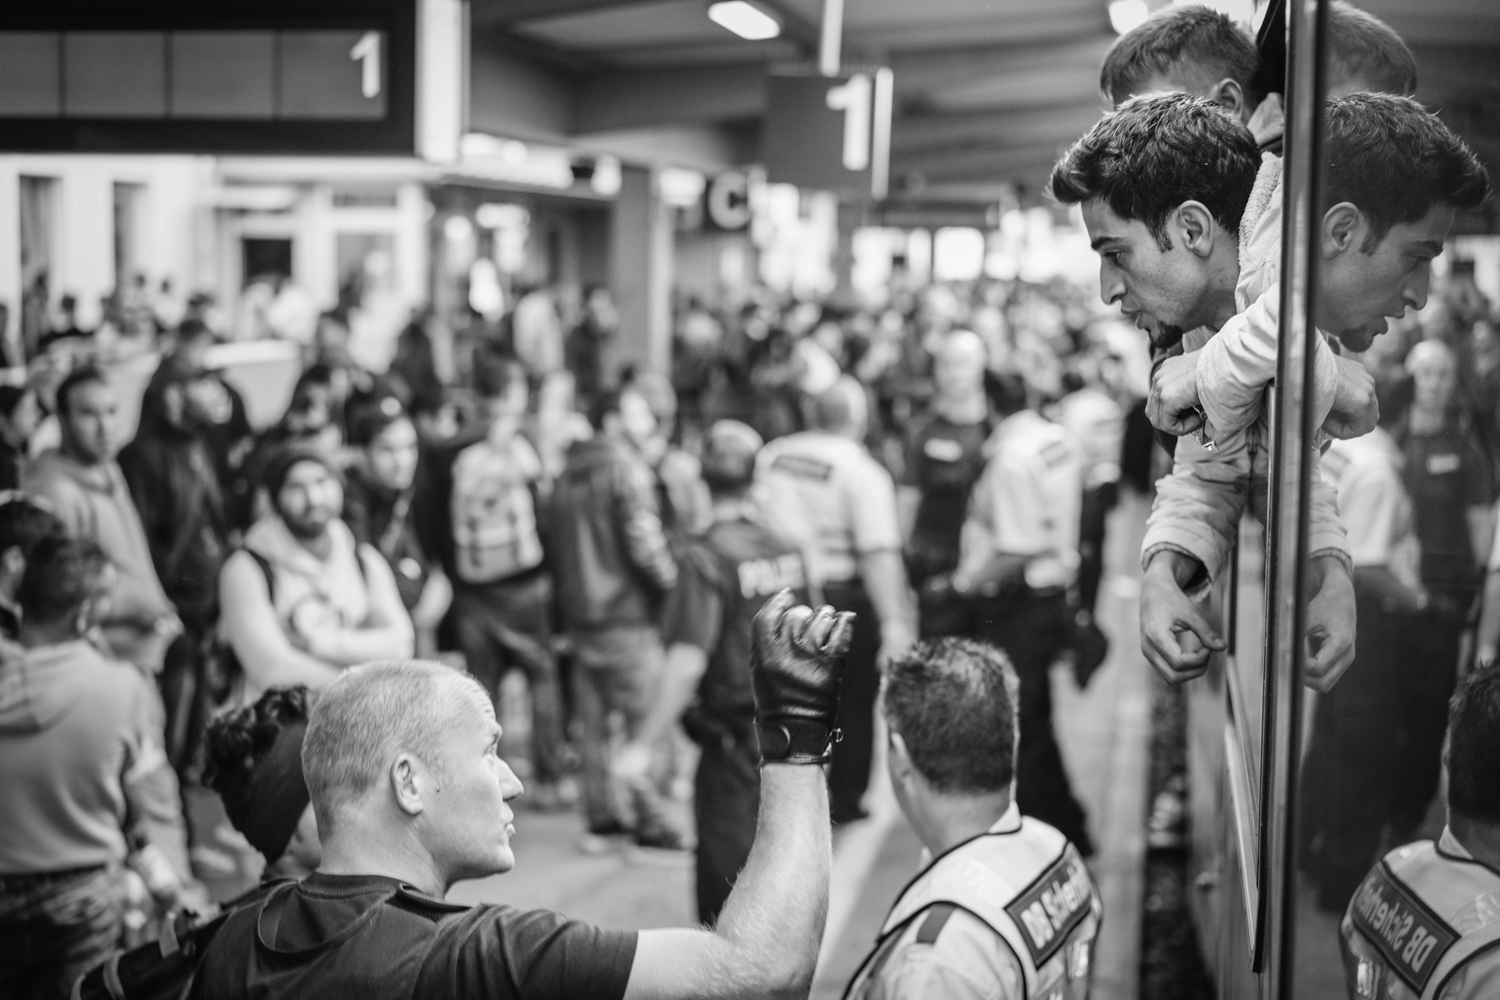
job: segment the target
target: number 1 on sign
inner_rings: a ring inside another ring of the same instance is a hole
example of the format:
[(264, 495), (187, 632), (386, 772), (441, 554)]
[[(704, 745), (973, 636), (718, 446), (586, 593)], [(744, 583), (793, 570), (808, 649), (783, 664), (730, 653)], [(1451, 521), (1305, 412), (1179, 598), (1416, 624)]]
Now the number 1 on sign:
[(831, 110), (844, 112), (844, 127), (842, 161), (845, 170), (862, 171), (870, 165), (872, 80), (863, 73), (853, 75), (844, 83), (829, 90), (826, 96), (827, 107)]
[(380, 33), (376, 31), (368, 31), (363, 34), (350, 51), (350, 60), (361, 62), (361, 93), (366, 98), (377, 98), (381, 92)]

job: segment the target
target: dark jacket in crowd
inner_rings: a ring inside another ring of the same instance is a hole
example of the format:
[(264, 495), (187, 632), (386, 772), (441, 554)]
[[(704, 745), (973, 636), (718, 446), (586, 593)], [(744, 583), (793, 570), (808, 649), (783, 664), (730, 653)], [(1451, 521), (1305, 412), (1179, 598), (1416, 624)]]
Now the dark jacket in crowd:
[(351, 468), (346, 476), (343, 518), (358, 542), (369, 545), (379, 551), (391, 568), (404, 605), (409, 612), (419, 601), (437, 560), (429, 558), (418, 534), (413, 506), (415, 486), (398, 493), (370, 481), (359, 468)]
[(169, 380), (154, 381), (143, 399), (140, 427), (133, 441), (122, 450), (118, 459), (144, 530), (158, 578), (186, 626), (199, 635), (212, 627), (218, 616), (218, 578), (227, 550), (228, 519), (213, 452), (205, 437), (206, 428), (171, 423), (164, 411), (163, 394)]
[(550, 558), (554, 573), (563, 628), (571, 632), (653, 624), (658, 600), (677, 583), (677, 570), (664, 535), (655, 491), (656, 479), (646, 461), (615, 442), (598, 438), (575, 443), (568, 452), (567, 465), (553, 493)]

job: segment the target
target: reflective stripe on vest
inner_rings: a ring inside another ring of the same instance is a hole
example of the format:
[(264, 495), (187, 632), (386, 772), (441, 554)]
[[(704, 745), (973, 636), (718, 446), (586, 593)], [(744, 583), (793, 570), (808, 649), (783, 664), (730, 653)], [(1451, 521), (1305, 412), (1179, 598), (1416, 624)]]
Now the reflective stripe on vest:
[(1452, 976), (1470, 960), (1500, 943), (1500, 875), (1478, 862), (1445, 854), (1431, 840), (1393, 850), (1370, 872), (1349, 904), (1341, 929), (1352, 962), (1346, 970), (1353, 996), (1381, 1000), (1392, 995), (1388, 980), (1395, 977), (1415, 996), (1424, 1000), (1439, 997)]
[[(974, 915), (1002, 938), (1019, 960), (1028, 997), (1040, 997), (1041, 991), (1061, 981), (1088, 978), (1090, 963), (1089, 954), (1104, 909), (1093, 880), (1077, 850), (1056, 830), (1037, 821), (1023, 817), (1019, 830), (984, 834), (944, 854), (911, 882), (894, 903), (875, 946), (845, 990), (846, 998), (860, 998), (917, 917), (939, 905), (952, 904)], [(1086, 953), (1070, 961), (1067, 952), (1076, 944)]]

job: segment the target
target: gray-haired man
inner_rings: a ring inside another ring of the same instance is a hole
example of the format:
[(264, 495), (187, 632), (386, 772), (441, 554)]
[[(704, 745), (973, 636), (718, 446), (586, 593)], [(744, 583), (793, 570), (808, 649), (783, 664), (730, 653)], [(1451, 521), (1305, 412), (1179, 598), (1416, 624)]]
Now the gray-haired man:
[(762, 762), (762, 800), (756, 844), (714, 932), (699, 930), (606, 931), (551, 913), (491, 904), (467, 909), (441, 901), (453, 882), (507, 871), (514, 866), (511, 801), (523, 786), (497, 753), (500, 730), (489, 698), (474, 681), (432, 663), (381, 663), (353, 670), (329, 687), (313, 711), (303, 747), (304, 768), (324, 847), (319, 872), (270, 893), (262, 904), (233, 913), (208, 950), (191, 994), (198, 998), (357, 997), (361, 1000), (454, 997), (517, 998), (650, 998), (806, 996), (825, 916), (831, 851), (826, 786), (820, 765), (827, 761), (838, 697), (838, 677), (852, 622), (828, 609), (793, 608), (790, 593), (781, 592), (757, 616), (751, 657)]

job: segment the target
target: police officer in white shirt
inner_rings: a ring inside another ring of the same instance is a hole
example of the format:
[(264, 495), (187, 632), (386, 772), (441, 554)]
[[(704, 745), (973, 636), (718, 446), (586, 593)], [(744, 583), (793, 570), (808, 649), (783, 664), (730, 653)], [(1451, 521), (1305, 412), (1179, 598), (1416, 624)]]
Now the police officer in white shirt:
[(896, 798), (924, 847), (924, 868), (895, 901), (873, 949), (847, 989), (846, 1000), (1020, 1000), (1026, 998), (1081, 1000), (1088, 994), (1093, 946), (1104, 913), (1101, 900), (1083, 859), (1061, 833), (1039, 821), (1021, 816), (1012, 795), (1017, 738), (1017, 678), (1001, 652), (970, 640), (947, 638), (922, 644), (888, 664), (880, 702), (888, 728), (888, 766)]
[(847, 375), (807, 401), (805, 417), (808, 430), (772, 441), (759, 454), (756, 477), (769, 520), (803, 549), (811, 588), (838, 611), (855, 611), (857, 618), (843, 676), (838, 721), (843, 740), (835, 743), (829, 777), (831, 811), (836, 823), (863, 818), (862, 799), (868, 783), (874, 739), (874, 704), (878, 686), (877, 664), (906, 649), (915, 639), (914, 617), (901, 552), (902, 544), (893, 479), (862, 444), (867, 424), (867, 400), (862, 386)]
[(1500, 996), (1500, 814), (1500, 672), (1491, 667), (1474, 672), (1461, 685), (1450, 709), (1446, 760), (1449, 780), (1447, 795), (1448, 822), (1438, 841), (1423, 841), (1395, 849), (1376, 865), (1355, 893), (1340, 926), (1347, 994), (1357, 1000), (1484, 1000)]
[(1075, 622), (1068, 592), (1076, 583), (1082, 489), (1081, 456), (1065, 430), (1026, 407), (1026, 386), (1018, 376), (1002, 373), (989, 378), (992, 409), (1003, 418), (987, 444), (990, 456), (984, 473), (974, 488), (962, 534), (960, 563), (951, 580), (952, 589), (975, 599), (981, 639), (1006, 651), (1021, 681), (1020, 714), (1022, 735), (1017, 760), (1017, 799), (1022, 812), (1055, 826), (1086, 855), (1093, 853), (1084, 810), (1074, 796), (1053, 730), (1049, 667), (1070, 641)]

